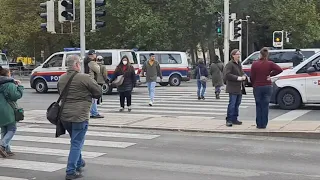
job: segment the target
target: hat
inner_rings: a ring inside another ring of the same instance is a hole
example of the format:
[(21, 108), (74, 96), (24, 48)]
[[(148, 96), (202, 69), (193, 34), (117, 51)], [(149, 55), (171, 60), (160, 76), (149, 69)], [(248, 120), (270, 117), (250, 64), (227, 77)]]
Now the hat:
[(92, 50), (89, 50), (88, 55), (91, 55), (96, 54), (96, 53), (94, 49), (90, 49)]

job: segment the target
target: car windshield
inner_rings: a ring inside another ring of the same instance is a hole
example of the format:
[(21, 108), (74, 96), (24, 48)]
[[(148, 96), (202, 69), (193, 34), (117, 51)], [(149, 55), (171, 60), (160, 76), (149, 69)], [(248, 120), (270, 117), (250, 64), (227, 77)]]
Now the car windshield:
[(8, 63), (8, 62), (7, 58), (5, 54), (0, 54), (0, 65), (7, 65)]

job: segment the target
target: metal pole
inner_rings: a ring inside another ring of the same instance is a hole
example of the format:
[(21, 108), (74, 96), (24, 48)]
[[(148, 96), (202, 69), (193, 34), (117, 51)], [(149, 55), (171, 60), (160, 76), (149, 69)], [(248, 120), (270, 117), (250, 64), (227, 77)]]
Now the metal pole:
[(96, 15), (96, 11), (95, 4), (96, 0), (91, 0), (92, 12), (92, 27), (91, 32), (95, 32), (96, 30), (96, 16), (95, 13)]
[(224, 64), (226, 65), (229, 61), (229, 0), (224, 0)]
[(240, 58), (241, 62), (242, 60), (242, 31), (243, 33), (242, 27), (242, 21), (243, 23), (242, 19), (239, 19), (240, 23), (241, 22), (240, 26), (241, 25), (240, 29), (241, 27), (240, 35), (241, 33), (241, 35), (239, 39), (239, 44)]
[(247, 43), (246, 46), (246, 52), (247, 50), (246, 54), (248, 58), (249, 55), (249, 48), (248, 50), (249, 46), (248, 48), (249, 40), (249, 36), (248, 38), (249, 34), (249, 21), (247, 18), (247, 31), (246, 40), (247, 38), (246, 43)]
[(81, 54), (82, 62), (81, 67), (83, 73), (84, 71), (84, 65), (85, 51), (86, 47), (85, 46), (85, 0), (80, 0), (80, 44)]

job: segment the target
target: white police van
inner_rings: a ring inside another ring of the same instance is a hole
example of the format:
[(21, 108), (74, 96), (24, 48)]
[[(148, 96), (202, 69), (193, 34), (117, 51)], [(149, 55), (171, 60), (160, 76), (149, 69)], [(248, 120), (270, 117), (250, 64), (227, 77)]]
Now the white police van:
[[(293, 64), (292, 60), (295, 55), (296, 51), (296, 49), (280, 49), (276, 50), (269, 50), (269, 59), (278, 65), (284, 70), (289, 69), (293, 67)], [(255, 61), (259, 59), (260, 53), (259, 51), (256, 51), (249, 56), (241, 63), (244, 71), (248, 77), (250, 77), (251, 71), (251, 66), (253, 63)], [(320, 52), (320, 49), (301, 49), (301, 53), (302, 53), (305, 59), (306, 59), (319, 52)], [(248, 82), (250, 85), (250, 78), (248, 78)]]
[(320, 53), (317, 53), (304, 61), (297, 66), (292, 69), (286, 70), (276, 76), (272, 77), (273, 87), (273, 93), (271, 99), (271, 104), (278, 104), (281, 109), (292, 110), (299, 108), (303, 104), (320, 104)]
[[(69, 52), (67, 48), (65, 51), (52, 54), (45, 62), (38, 67), (33, 70), (31, 74), (30, 81), (30, 86), (34, 89), (39, 93), (46, 93), (50, 89), (57, 89), (57, 83), (61, 75), (67, 71), (66, 63), (66, 59), (68, 55), (76, 54), (80, 56), (80, 50), (74, 51), (70, 51)], [(111, 49), (106, 50), (96, 50), (96, 54), (103, 57), (103, 64), (105, 65), (108, 72), (108, 77), (112, 79), (115, 69), (120, 62), (120, 61), (123, 56), (127, 56), (135, 69), (137, 75), (139, 66), (139, 64), (135, 52), (131, 50)], [(102, 88), (104, 94), (108, 94), (112, 93), (113, 86), (111, 87), (106, 83)], [(88, 52), (86, 50), (86, 55)], [(139, 78), (139, 75), (136, 76)]]
[[(166, 86), (169, 84), (172, 86), (179, 86), (181, 83), (181, 81), (189, 81), (190, 79), (190, 70), (188, 61), (187, 56), (185, 52), (171, 51), (137, 51), (137, 56), (140, 63), (139, 68), (139, 73), (140, 73), (144, 64), (148, 60), (150, 59), (149, 54), (152, 53), (155, 55), (155, 59), (159, 62), (162, 73), (163, 79), (161, 83), (159, 77), (157, 80), (161, 86)], [(147, 78), (143, 77), (139, 77), (141, 82), (145, 82)]]
[(4, 53), (0, 53), (0, 67), (1, 65), (4, 69), (5, 68), (9, 69), (9, 62), (6, 55)]

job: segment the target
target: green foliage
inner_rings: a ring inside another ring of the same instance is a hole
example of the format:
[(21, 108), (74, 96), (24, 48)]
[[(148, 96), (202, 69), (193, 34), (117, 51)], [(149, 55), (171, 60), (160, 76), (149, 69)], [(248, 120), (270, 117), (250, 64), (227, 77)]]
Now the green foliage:
[[(108, 0), (105, 8), (107, 12), (107, 16), (102, 19), (106, 22), (106, 27), (98, 30), (95, 34), (90, 32), (91, 26), (91, 1), (88, 0), (86, 11), (86, 43), (87, 49), (93, 48), (97, 49), (108, 48), (138, 48), (141, 50), (177, 50), (181, 51), (198, 50), (198, 45), (201, 44), (202, 48), (211, 50), (218, 47), (222, 47), (222, 37), (217, 36), (214, 25), (216, 18), (215, 11), (223, 12), (223, 0)], [(256, 22), (252, 26), (250, 23), (250, 39), (260, 47), (265, 46), (272, 46), (272, 32), (276, 30), (285, 30), (292, 33), (291, 42), (285, 47), (309, 47), (314, 43), (320, 41), (320, 18), (319, 14), (320, 10), (320, 1), (315, 0), (231, 0), (230, 12), (236, 12), (238, 18), (245, 19), (245, 15), (251, 15), (250, 21)], [(77, 0), (77, 19), (73, 29), (73, 34), (50, 34), (41, 31), (40, 23), (45, 21), (39, 17), (39, 13), (43, 10), (38, 5), (46, 0), (30, 0), (26, 1), (16, 0), (0, 0), (0, 49), (7, 48), (12, 56), (33, 56), (40, 57), (40, 50), (45, 50), (45, 55), (47, 56), (57, 51), (61, 51), (63, 47), (79, 47), (79, 0)], [(70, 32), (70, 24), (64, 24), (64, 32)], [(60, 25), (57, 21), (56, 29), (58, 33), (60, 32)], [(246, 27), (243, 28), (245, 34)]]

